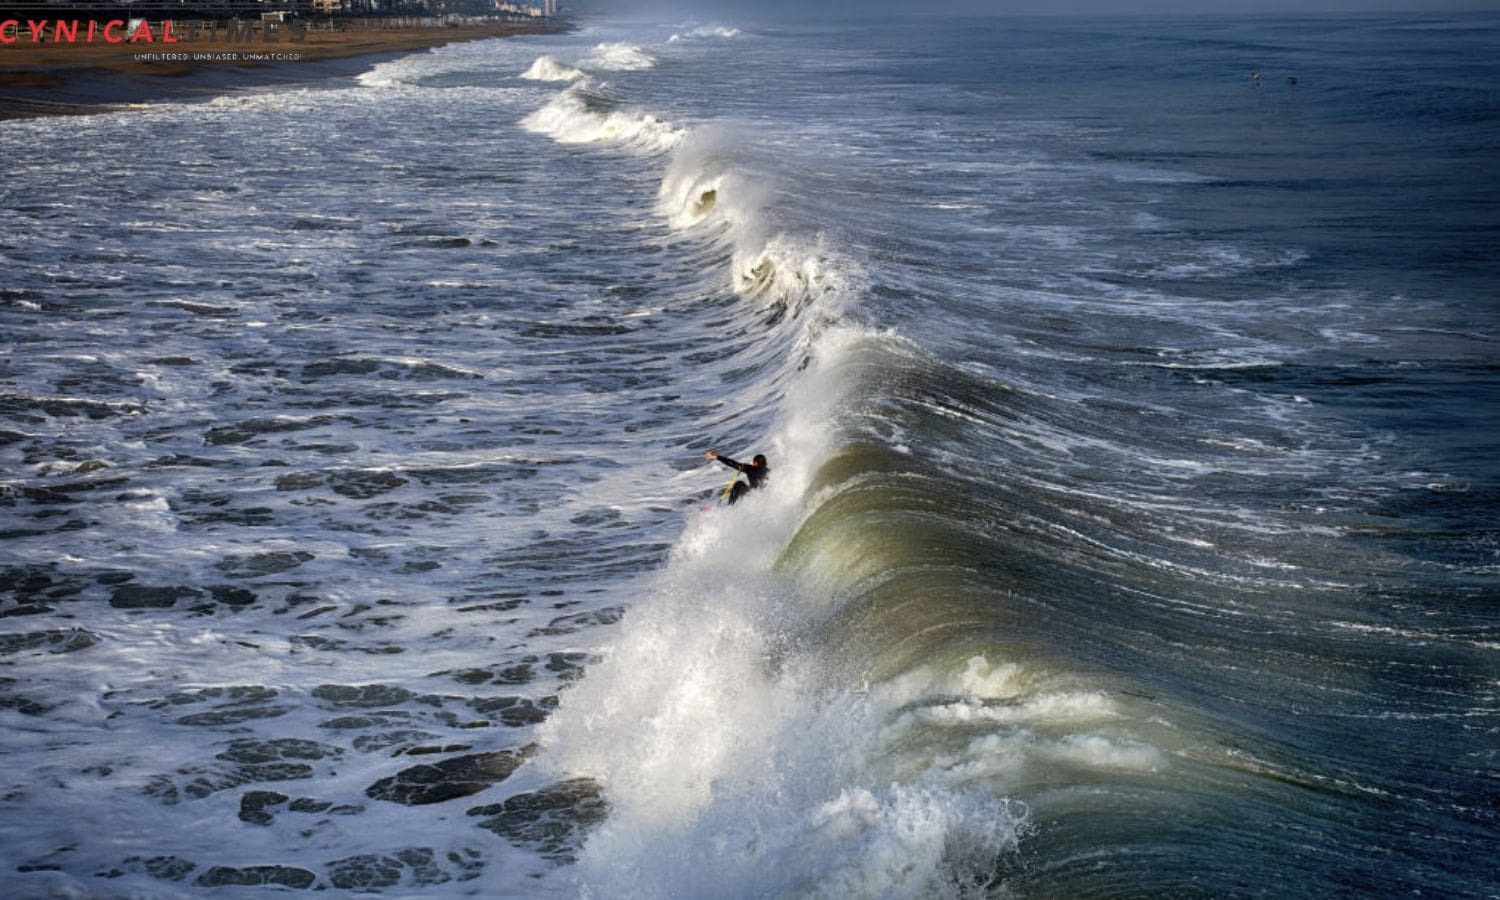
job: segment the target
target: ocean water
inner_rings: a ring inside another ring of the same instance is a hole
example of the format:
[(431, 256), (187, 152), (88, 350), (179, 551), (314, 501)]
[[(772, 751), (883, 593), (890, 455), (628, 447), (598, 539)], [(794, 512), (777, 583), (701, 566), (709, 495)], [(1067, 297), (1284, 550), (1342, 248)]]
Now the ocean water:
[[(1460, 14), (1400, 17), (1040, 18), (809, 23), (598, 21), (563, 36), (469, 43), (377, 64), (360, 77), (113, 114), (0, 125), (0, 723), (0, 884), (6, 897), (234, 897), (317, 889), (399, 897), (814, 898), (1500, 895), (1500, 300), (1497, 296), (1500, 18)], [(732, 509), (716, 504), (729, 473), (702, 453), (769, 456), (772, 480)]]

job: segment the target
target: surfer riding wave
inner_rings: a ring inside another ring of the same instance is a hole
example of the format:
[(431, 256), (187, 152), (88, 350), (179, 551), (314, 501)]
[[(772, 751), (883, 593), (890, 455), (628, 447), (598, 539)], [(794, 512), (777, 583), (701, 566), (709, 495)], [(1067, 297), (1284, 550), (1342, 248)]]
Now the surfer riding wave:
[(764, 485), (769, 475), (769, 469), (766, 458), (763, 454), (756, 454), (748, 465), (727, 457), (721, 456), (711, 449), (704, 454), (707, 459), (715, 460), (747, 476), (748, 483), (737, 478), (727, 490), (728, 503), (732, 505), (753, 489), (758, 489)]

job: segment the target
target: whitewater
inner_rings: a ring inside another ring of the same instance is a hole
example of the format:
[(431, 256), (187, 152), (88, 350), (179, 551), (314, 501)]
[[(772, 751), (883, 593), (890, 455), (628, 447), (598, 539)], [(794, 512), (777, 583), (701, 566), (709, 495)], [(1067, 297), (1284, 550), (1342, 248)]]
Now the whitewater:
[[(1, 188), (0, 385), (0, 883), (7, 897), (188, 897), (368, 891), (391, 897), (500, 896), (642, 898), (1495, 894), (1494, 731), (1500, 724), (1500, 541), (1493, 230), (1485, 220), (1498, 133), (1483, 88), (1500, 82), (1493, 15), (1359, 18), (995, 19), (826, 23), (589, 22), (567, 35), (468, 43), (379, 63), (357, 78), (100, 115), (0, 125), (12, 173)], [(708, 452), (770, 458), (770, 481), (730, 508)]]

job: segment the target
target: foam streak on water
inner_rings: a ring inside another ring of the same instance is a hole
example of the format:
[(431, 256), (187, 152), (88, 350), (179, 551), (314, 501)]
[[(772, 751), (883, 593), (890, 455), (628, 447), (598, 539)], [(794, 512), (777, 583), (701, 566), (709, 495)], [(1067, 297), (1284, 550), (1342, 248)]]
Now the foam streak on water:
[[(0, 883), (6, 896), (255, 896), (269, 888), (413, 896), (828, 897), (1493, 894), (1497, 617), (1496, 433), (1481, 411), (1495, 402), (1493, 265), (1477, 190), (1499, 144), (1468, 66), (1497, 58), (1492, 17), (1383, 18), (1358, 34), (1324, 20), (1056, 21), (854, 24), (836, 30), (732, 23), (594, 24), (568, 36), (466, 44), (380, 64), (351, 82), (0, 128), (6, 159), (27, 160), (0, 187), (0, 461)], [(715, 503), (730, 473), (702, 455), (769, 456), (771, 481), (732, 509)], [(1394, 68), (1409, 80), (1377, 91), (1369, 74)]]

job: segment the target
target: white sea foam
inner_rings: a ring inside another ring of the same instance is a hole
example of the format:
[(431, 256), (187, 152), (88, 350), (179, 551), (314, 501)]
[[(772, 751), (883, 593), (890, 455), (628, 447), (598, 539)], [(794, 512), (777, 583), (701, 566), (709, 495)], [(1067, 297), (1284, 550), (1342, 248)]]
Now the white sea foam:
[(939, 758), (934, 765), (956, 784), (1009, 782), (1022, 777), (1029, 770), (1047, 770), (1062, 765), (1086, 768), (1100, 772), (1136, 771), (1151, 772), (1160, 770), (1166, 763), (1166, 757), (1158, 748), (1138, 740), (1088, 733), (1068, 735), (1060, 739), (1048, 739), (1029, 729), (1017, 729), (988, 734), (973, 740), (960, 753)]
[(1070, 724), (1113, 718), (1119, 715), (1114, 703), (1101, 691), (1042, 694), (1020, 702), (1000, 704), (986, 703), (971, 697), (948, 703), (922, 707), (906, 715), (911, 719), (927, 724), (960, 726), (993, 723), (1026, 723), (1053, 722)]
[(415, 80), (427, 70), (422, 64), (420, 56), (413, 55), (385, 61), (375, 64), (371, 69), (356, 76), (357, 83), (366, 88), (407, 88), (413, 86)]
[(836, 255), (824, 238), (819, 237), (810, 242), (779, 232), (762, 244), (737, 247), (732, 262), (732, 289), (743, 296), (774, 301), (805, 300), (842, 291), (847, 288), (846, 269), (835, 263)]
[(556, 82), (565, 82), (574, 81), (586, 77), (584, 72), (579, 69), (561, 63), (553, 57), (548, 55), (544, 55), (537, 58), (525, 72), (519, 77), (530, 80)]
[(402, 86), (406, 84), (396, 74), (397, 69), (389, 63), (380, 63), (370, 70), (356, 75), (356, 81), (362, 86), (370, 88), (389, 88)]
[(736, 37), (741, 33), (738, 28), (723, 26), (702, 26), (683, 32), (673, 33), (667, 41), (674, 43), (694, 38), (722, 38), (726, 39)]
[(677, 145), (683, 138), (683, 132), (653, 115), (638, 109), (628, 108), (600, 111), (591, 110), (582, 96), (571, 89), (557, 95), (547, 105), (525, 117), (520, 124), (528, 130), (549, 136), (560, 143), (578, 144), (595, 143), (620, 145), (643, 152), (665, 152)]
[(624, 42), (605, 42), (597, 45), (591, 54), (580, 62), (581, 66), (589, 69), (619, 71), (632, 71), (650, 69), (656, 65), (656, 59), (637, 45)]

